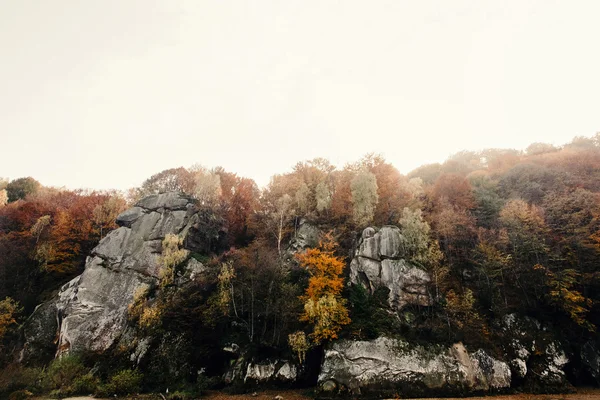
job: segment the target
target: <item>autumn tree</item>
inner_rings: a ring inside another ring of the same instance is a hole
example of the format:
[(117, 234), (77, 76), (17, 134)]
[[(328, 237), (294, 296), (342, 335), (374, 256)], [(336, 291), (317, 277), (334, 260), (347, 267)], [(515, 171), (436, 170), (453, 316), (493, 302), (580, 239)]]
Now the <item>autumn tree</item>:
[(2, 348), (1, 344), (4, 337), (8, 330), (12, 325), (16, 324), (16, 318), (17, 314), (20, 310), (19, 304), (9, 297), (6, 297), (4, 300), (0, 301), (0, 349)]
[(263, 239), (259, 239), (242, 249), (232, 249), (224, 254), (224, 258), (218, 278), (218, 289), (217, 294), (212, 301), (217, 311), (226, 314), (234, 324), (244, 330), (248, 341), (252, 343), (261, 343), (271, 345), (278, 343), (283, 335), (284, 341), (291, 317), (299, 313), (297, 297), (300, 293), (297, 282), (288, 281), (289, 270), (281, 264), (278, 254)]
[(500, 221), (507, 231), (510, 242), (512, 252), (519, 262), (531, 262), (531, 265), (541, 263), (547, 258), (548, 248), (545, 242), (545, 236), (547, 232), (547, 228), (541, 211), (537, 206), (528, 204), (524, 201), (519, 199), (515, 199), (508, 202), (503, 208), (500, 213)]
[(362, 170), (351, 180), (351, 187), (353, 210), (353, 218), (355, 223), (359, 226), (364, 226), (370, 223), (373, 219), (375, 211), (375, 208), (378, 202), (378, 196), (377, 192), (378, 188), (375, 175), (367, 170)]
[(220, 175), (214, 172), (198, 166), (192, 168), (194, 175), (194, 185), (193, 194), (201, 206), (214, 207), (218, 205), (222, 194), (221, 181)]
[(441, 291), (445, 288), (445, 281), (449, 271), (447, 267), (442, 264), (443, 255), (437, 242), (430, 237), (430, 226), (422, 217), (422, 213), (420, 209), (414, 210), (404, 207), (402, 215), (399, 221), (401, 228), (401, 244), (404, 256), (410, 261), (419, 265), (426, 267), (432, 274), (436, 291), (436, 299), (439, 299)]
[(112, 193), (103, 201), (95, 206), (92, 212), (92, 219), (99, 232), (100, 239), (103, 239), (105, 233), (117, 227), (116, 222), (115, 222), (118, 215), (126, 209), (126, 201), (119, 195), (115, 193)]
[(442, 173), (442, 166), (438, 162), (433, 164), (427, 164), (419, 167), (407, 174), (409, 179), (416, 178), (420, 178), (424, 184), (433, 184), (438, 178)]
[(23, 199), (27, 196), (35, 193), (39, 190), (41, 186), (39, 182), (34, 179), (30, 177), (25, 177), (23, 178), (19, 178), (11, 181), (6, 187), (7, 194), (8, 198), (8, 202), (13, 202), (20, 199)]
[(547, 291), (547, 298), (550, 304), (566, 313), (576, 324), (585, 328), (591, 332), (596, 332), (596, 327), (586, 319), (592, 305), (592, 300), (584, 296), (577, 288), (580, 284), (581, 274), (573, 269), (565, 269), (561, 271), (554, 272), (540, 264), (534, 265), (534, 270), (538, 271), (544, 274)]
[(411, 194), (407, 187), (408, 180), (391, 164), (387, 162), (381, 155), (372, 154), (368, 154), (356, 163), (354, 167), (357, 171), (366, 170), (372, 173), (375, 177), (377, 188), (377, 199), (374, 212), (373, 219), (374, 224), (379, 225), (393, 224), (397, 221), (403, 208), (411, 201)]
[(151, 194), (155, 194), (173, 191), (177, 192), (181, 192), (189, 194), (193, 194), (194, 184), (194, 177), (193, 173), (180, 166), (179, 168), (170, 168), (153, 175), (143, 182), (137, 193), (137, 199)]
[(301, 297), (304, 303), (304, 312), (300, 320), (308, 322), (314, 327), (311, 337), (316, 344), (337, 338), (338, 332), (346, 325), (350, 323), (346, 301), (341, 295), (343, 284), (342, 274), (344, 267), (344, 261), (335, 255), (336, 244), (330, 234), (326, 234), (322, 239), (318, 248), (309, 249), (296, 255), (301, 267), (306, 268), (310, 276), (305, 295)]
[(0, 207), (1, 207), (5, 206), (8, 202), (8, 195), (6, 189), (0, 189)]
[(322, 181), (316, 186), (316, 190), (315, 194), (316, 198), (316, 208), (319, 213), (322, 213), (330, 209), (331, 205), (331, 192), (326, 182), (327, 181)]
[(189, 254), (189, 251), (183, 248), (183, 238), (173, 234), (167, 234), (162, 242), (162, 251), (159, 260), (160, 268), (159, 273), (160, 283), (162, 287), (167, 286), (173, 283), (175, 278), (175, 268), (179, 265), (186, 259)]

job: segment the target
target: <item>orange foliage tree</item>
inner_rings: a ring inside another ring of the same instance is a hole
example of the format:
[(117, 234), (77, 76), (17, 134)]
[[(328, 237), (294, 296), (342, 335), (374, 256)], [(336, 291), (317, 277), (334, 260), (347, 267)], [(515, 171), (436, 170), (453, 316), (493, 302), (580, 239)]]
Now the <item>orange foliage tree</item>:
[(343, 288), (343, 279), (342, 274), (344, 267), (344, 260), (334, 254), (337, 245), (330, 234), (326, 234), (321, 241), (318, 248), (308, 249), (305, 253), (295, 255), (301, 266), (307, 269), (310, 275), (308, 287), (305, 294), (301, 298), (304, 302), (304, 312), (299, 320), (313, 324), (313, 332), (310, 336), (317, 345), (325, 340), (331, 340), (336, 338), (339, 331), (350, 322), (346, 305), (346, 300), (341, 297), (341, 292)]

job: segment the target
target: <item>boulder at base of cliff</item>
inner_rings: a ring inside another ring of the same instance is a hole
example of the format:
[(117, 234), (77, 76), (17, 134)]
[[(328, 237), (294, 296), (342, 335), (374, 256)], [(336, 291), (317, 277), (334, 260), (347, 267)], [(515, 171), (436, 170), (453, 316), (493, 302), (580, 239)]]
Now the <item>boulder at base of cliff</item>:
[(242, 355), (232, 363), (230, 368), (223, 377), (223, 381), (227, 384), (250, 386), (269, 385), (289, 385), (294, 383), (298, 380), (299, 374), (299, 369), (295, 364), (285, 360), (265, 360), (257, 362), (253, 361), (249, 361)]
[(371, 396), (422, 396), (445, 395), (463, 395), (471, 393), (499, 391), (510, 387), (511, 373), (509, 366), (505, 362), (495, 359), (482, 350), (469, 354), (461, 343), (454, 344), (451, 348), (433, 345), (425, 347), (394, 339), (381, 337), (371, 341), (354, 341), (342, 340), (332, 344), (325, 352), (325, 357), (318, 380), (319, 388), (324, 396), (366, 395)]
[(510, 361), (509, 364), (513, 373), (513, 386), (523, 384), (526, 390), (534, 392), (551, 393), (564, 392), (570, 390), (571, 386), (567, 379), (564, 369), (569, 360), (559, 341), (550, 326), (544, 326), (538, 321), (532, 318), (512, 313), (504, 316), (498, 323), (499, 331), (502, 336), (502, 341), (505, 353)]
[(600, 345), (598, 341), (589, 341), (584, 344), (581, 350), (580, 355), (582, 364), (589, 374), (595, 381), (597, 385), (600, 385)]

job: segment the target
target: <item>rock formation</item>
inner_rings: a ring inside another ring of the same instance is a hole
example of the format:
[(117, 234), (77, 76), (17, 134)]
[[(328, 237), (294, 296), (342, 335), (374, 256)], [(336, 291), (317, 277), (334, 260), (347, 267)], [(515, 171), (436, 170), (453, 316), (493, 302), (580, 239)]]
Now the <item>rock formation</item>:
[[(39, 351), (48, 353), (54, 338), (58, 338), (53, 352), (59, 354), (70, 351), (90, 351), (100, 353), (104, 352), (116, 343), (127, 327), (127, 312), (137, 288), (155, 286), (159, 278), (159, 259), (162, 249), (162, 241), (167, 234), (176, 234), (187, 239), (188, 234), (197, 222), (194, 205), (190, 198), (178, 193), (166, 193), (147, 197), (141, 200), (132, 208), (118, 216), (117, 223), (121, 226), (103, 238), (87, 259), (84, 272), (61, 288), (59, 293), (53, 300), (38, 307), (26, 324), (23, 360), (40, 358)], [(182, 272), (176, 278), (176, 283), (182, 284), (196, 277), (204, 271), (204, 265), (191, 257)]]
[(350, 280), (352, 284), (361, 284), (372, 293), (378, 288), (385, 287), (389, 289), (389, 305), (398, 311), (408, 304), (425, 306), (430, 305), (430, 297), (427, 289), (431, 279), (427, 272), (403, 259), (403, 253), (400, 229), (394, 226), (384, 226), (378, 231), (371, 227), (366, 228), (363, 232), (353, 259), (350, 265)]
[(516, 381), (525, 380), (527, 386), (531, 389), (544, 388), (548, 390), (564, 388), (569, 385), (563, 368), (569, 361), (560, 343), (553, 334), (552, 330), (541, 325), (537, 320), (515, 314), (507, 314), (499, 322), (498, 327), (503, 337), (502, 341), (505, 353)]
[(482, 350), (469, 354), (460, 342), (450, 348), (432, 345), (426, 347), (410, 344), (404, 341), (381, 337), (372, 341), (339, 341), (333, 344), (325, 352), (325, 357), (318, 380), (321, 391), (338, 394), (407, 395), (464, 394), (471, 392), (497, 390), (511, 387), (511, 371), (507, 364), (492, 357)]

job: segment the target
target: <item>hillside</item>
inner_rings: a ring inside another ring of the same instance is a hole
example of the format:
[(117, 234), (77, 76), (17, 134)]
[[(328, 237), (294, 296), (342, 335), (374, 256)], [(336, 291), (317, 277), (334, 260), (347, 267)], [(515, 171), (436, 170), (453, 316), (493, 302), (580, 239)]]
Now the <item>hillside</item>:
[(378, 155), (369, 155), (339, 170), (323, 158), (297, 163), (290, 173), (274, 175), (267, 187), (260, 189), (252, 180), (218, 168), (174, 168), (158, 173), (127, 193), (75, 191), (44, 187), (31, 177), (0, 182), (0, 300), (0, 367), (0, 396), (22, 389), (59, 396), (96, 392), (102, 396), (142, 391), (178, 391), (196, 396), (208, 388), (246, 391), (264, 387), (316, 387), (323, 397), (346, 394), (381, 395), (442, 395), (508, 391), (565, 392), (575, 386), (600, 384), (600, 345), (597, 334), (600, 317), (600, 134), (591, 138), (579, 137), (561, 147), (536, 142), (523, 151), (495, 149), (455, 154), (444, 163), (426, 165), (404, 175)]

